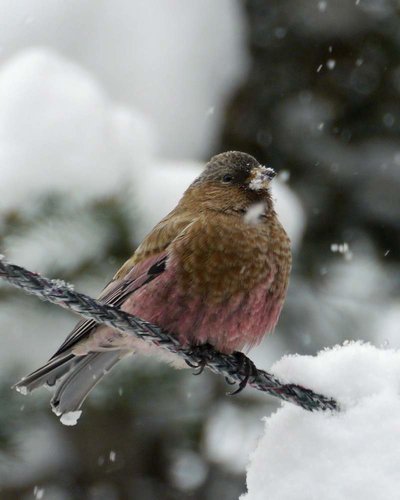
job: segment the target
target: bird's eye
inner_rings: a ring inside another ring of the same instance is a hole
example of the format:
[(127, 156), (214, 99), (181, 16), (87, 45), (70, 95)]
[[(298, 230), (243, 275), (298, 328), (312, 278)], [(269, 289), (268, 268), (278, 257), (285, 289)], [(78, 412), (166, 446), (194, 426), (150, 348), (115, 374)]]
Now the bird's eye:
[(223, 182), (228, 183), (232, 181), (233, 179), (232, 175), (229, 174), (225, 174), (222, 179)]

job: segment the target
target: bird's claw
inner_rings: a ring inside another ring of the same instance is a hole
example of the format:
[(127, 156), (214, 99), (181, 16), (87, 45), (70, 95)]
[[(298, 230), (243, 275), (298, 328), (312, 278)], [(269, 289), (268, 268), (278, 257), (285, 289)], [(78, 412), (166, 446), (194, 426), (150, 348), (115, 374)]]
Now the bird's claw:
[[(186, 364), (197, 371), (192, 374), (196, 375), (200, 375), (209, 362), (213, 360), (215, 356), (215, 350), (210, 344), (206, 343), (201, 345), (193, 346), (189, 352), (189, 355), (198, 359), (198, 363), (186, 360)], [(244, 371), (244, 376), (236, 390), (227, 394), (229, 395), (235, 395), (239, 393), (247, 386), (249, 379), (257, 374), (257, 370), (254, 364), (247, 356), (240, 352), (237, 351), (232, 354), (238, 361), (236, 372), (237, 373)], [(227, 377), (225, 377), (226, 382), (231, 385), (236, 384)]]
[(236, 382), (234, 381), (232, 381), (228, 378), (230, 377), (225, 377), (225, 382), (229, 385), (235, 385)]
[[(257, 373), (256, 367), (252, 361), (246, 356), (242, 353), (237, 351), (233, 353), (233, 354), (238, 361), (238, 367), (236, 373), (240, 372), (243, 368), (245, 373), (244, 377), (239, 384), (239, 387), (234, 391), (226, 394), (232, 396), (241, 392), (247, 385), (250, 377), (254, 377)], [(233, 383), (229, 381), (229, 384), (233, 385)]]
[(210, 344), (206, 343), (206, 344), (197, 345), (192, 347), (189, 353), (190, 355), (199, 359), (197, 363), (190, 362), (192, 361), (185, 360), (187, 365), (192, 368), (193, 368), (199, 371), (192, 373), (195, 375), (199, 375), (203, 373), (204, 369), (210, 361), (212, 361), (215, 355), (215, 350)]

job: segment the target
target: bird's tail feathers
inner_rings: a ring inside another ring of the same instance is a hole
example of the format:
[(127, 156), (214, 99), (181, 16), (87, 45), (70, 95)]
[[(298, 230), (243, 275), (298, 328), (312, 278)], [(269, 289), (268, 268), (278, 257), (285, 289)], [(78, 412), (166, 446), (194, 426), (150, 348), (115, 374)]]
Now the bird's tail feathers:
[(104, 352), (94, 352), (81, 356), (77, 356), (69, 352), (60, 354), (50, 360), (43, 366), (25, 377), (12, 387), (24, 395), (43, 385), (52, 387), (56, 385), (55, 391), (51, 401), (52, 409), (58, 416), (68, 414), (75, 417), (71, 419), (65, 418), (62, 422), (68, 425), (75, 423), (80, 414), (79, 409), (89, 393), (99, 382), (128, 351), (115, 350)]
[(76, 365), (63, 379), (57, 387), (51, 402), (52, 408), (57, 415), (61, 415), (72, 412), (77, 412), (90, 392), (100, 381), (126, 353), (126, 351), (116, 350), (117, 351), (98, 352), (90, 353), (79, 359)]
[(58, 356), (50, 360), (43, 366), (21, 379), (18, 383), (13, 386), (17, 391), (23, 394), (29, 393), (42, 385), (54, 386), (56, 382), (66, 374), (80, 360), (76, 356), (69, 352), (58, 355)]

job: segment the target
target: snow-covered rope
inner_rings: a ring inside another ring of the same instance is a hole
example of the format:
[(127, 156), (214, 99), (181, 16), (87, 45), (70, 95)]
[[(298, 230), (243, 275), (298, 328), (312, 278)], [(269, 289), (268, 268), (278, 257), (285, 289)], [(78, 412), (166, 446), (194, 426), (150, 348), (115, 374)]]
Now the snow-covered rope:
[[(6, 280), (12, 285), (40, 298), (72, 311), (87, 319), (91, 319), (153, 343), (181, 356), (192, 365), (201, 363), (201, 358), (188, 348), (182, 348), (176, 338), (154, 325), (142, 319), (124, 312), (113, 306), (100, 303), (91, 297), (73, 290), (72, 286), (60, 280), (50, 280), (16, 265), (8, 263), (0, 257), (0, 277)], [(251, 387), (268, 393), (283, 400), (291, 402), (309, 411), (320, 410), (339, 410), (339, 405), (335, 400), (295, 384), (284, 384), (272, 374), (256, 368), (251, 374), (247, 383)], [(213, 372), (224, 376), (232, 382), (240, 384), (248, 374), (243, 359), (239, 360), (235, 355), (228, 355), (213, 351), (206, 366)]]

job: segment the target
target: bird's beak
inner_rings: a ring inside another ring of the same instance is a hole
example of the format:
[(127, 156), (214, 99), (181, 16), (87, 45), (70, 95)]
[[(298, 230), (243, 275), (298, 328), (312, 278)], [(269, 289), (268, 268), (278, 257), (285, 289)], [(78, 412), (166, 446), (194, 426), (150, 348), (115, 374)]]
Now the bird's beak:
[(271, 180), (276, 176), (276, 172), (272, 168), (263, 166), (259, 165), (261, 166), (254, 167), (251, 171), (250, 175), (249, 184), (248, 184), (250, 189), (256, 191), (263, 190), (267, 189), (269, 185)]

